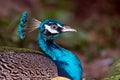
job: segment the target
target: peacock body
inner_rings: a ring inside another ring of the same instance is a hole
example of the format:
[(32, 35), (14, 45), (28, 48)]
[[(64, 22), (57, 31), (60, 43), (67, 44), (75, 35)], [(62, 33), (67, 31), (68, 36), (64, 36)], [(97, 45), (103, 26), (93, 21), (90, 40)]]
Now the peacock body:
[(22, 39), (24, 38), (26, 33), (30, 32), (38, 28), (39, 29), (38, 34), (38, 42), (39, 46), (44, 52), (47, 56), (49, 56), (56, 65), (58, 70), (58, 75), (61, 76), (69, 78), (72, 80), (80, 80), (82, 77), (82, 68), (81, 63), (77, 56), (72, 52), (64, 48), (63, 48), (57, 44), (54, 40), (54, 38), (55, 38), (61, 34), (61, 33), (69, 31), (77, 31), (74, 29), (70, 28), (70, 27), (65, 25), (61, 22), (57, 20), (49, 19), (42, 21), (42, 22), (35, 19), (31, 18), (31, 22), (28, 28), (27, 26), (25, 30), (25, 26), (29, 20), (29, 17), (27, 12), (24, 12), (22, 16), (18, 27), (18, 31), (21, 38)]
[(0, 80), (49, 80), (53, 78), (58, 76), (57, 69), (56, 65), (55, 65), (51, 59), (50, 59), (45, 55), (39, 51), (37, 51), (29, 49), (20, 48), (4, 47), (0, 47)]

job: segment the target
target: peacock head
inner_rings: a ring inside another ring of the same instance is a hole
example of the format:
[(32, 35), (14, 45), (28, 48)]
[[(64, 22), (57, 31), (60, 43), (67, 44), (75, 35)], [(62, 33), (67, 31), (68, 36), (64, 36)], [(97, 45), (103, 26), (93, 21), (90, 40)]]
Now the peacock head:
[(25, 12), (22, 14), (22, 18), (21, 16), (20, 22), (18, 26), (18, 30), (20, 38), (23, 39), (25, 38), (25, 34), (33, 31), (37, 29), (39, 29), (39, 35), (40, 35), (46, 38), (47, 39), (53, 39), (61, 34), (61, 33), (69, 31), (77, 31), (74, 29), (70, 28), (70, 27), (65, 25), (61, 22), (57, 20), (52, 19), (48, 19), (43, 21), (40, 21), (36, 19), (29, 17), (27, 12)]
[(71, 31), (76, 31), (76, 30), (71, 28), (71, 27), (65, 25), (61, 22), (57, 20), (51, 19), (46, 19), (48, 20), (44, 20), (44, 21), (40, 23), (40, 29), (39, 27), (40, 31), (40, 34), (48, 38), (49, 39), (53, 39), (60, 35), (61, 33)]

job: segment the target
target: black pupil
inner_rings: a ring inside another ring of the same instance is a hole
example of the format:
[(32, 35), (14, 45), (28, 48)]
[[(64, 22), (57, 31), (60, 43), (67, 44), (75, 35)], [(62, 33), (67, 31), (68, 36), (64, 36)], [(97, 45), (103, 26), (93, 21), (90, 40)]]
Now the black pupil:
[(57, 25), (51, 25), (52, 29), (57, 29)]
[(49, 22), (48, 25), (51, 26), (52, 29), (57, 29), (58, 27), (59, 26), (55, 23)]

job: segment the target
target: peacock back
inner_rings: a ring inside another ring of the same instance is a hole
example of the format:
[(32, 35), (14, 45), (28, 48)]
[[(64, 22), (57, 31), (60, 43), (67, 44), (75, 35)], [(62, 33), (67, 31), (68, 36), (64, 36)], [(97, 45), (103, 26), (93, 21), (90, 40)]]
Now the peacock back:
[(58, 76), (57, 71), (57, 69), (55, 65), (52, 61), (51, 59), (50, 59), (46, 56), (42, 54), (42, 52), (29, 49), (18, 48), (4, 47), (0, 47), (0, 80), (49, 80), (54, 77)]

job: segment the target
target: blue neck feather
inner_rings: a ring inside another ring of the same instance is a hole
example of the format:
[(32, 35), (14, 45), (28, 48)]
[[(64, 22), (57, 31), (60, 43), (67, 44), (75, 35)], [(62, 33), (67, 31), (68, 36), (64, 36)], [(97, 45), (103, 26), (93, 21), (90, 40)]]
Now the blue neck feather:
[(79, 60), (76, 55), (75, 55), (70, 51), (63, 48), (56, 44), (53, 39), (49, 39), (45, 36), (43, 36), (40, 32), (39, 30), (38, 36), (38, 40), (39, 46), (50, 58), (54, 61), (58, 68), (58, 72), (59, 76), (67, 77), (71, 79), (72, 80), (81, 80), (82, 73), (82, 69), (81, 64)]

